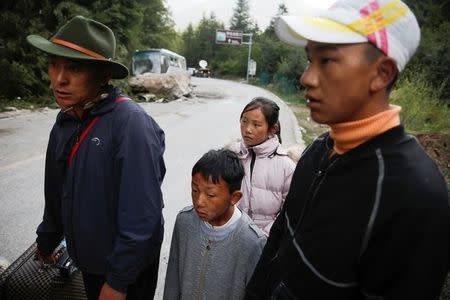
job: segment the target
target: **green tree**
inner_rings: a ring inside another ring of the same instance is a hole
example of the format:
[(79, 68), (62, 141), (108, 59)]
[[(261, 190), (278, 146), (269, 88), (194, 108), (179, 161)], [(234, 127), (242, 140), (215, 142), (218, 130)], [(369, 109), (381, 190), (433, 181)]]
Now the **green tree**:
[(214, 62), (220, 50), (220, 45), (215, 44), (215, 38), (216, 30), (225, 28), (223, 22), (218, 20), (214, 13), (211, 13), (208, 17), (204, 15), (197, 26), (189, 25), (186, 30), (182, 34), (183, 48), (182, 54), (187, 58), (188, 65), (197, 67), (200, 60), (206, 60), (211, 67), (214, 68)]
[(187, 63), (188, 66), (196, 67), (198, 62), (198, 58), (196, 50), (196, 42), (195, 30), (192, 24), (190, 23), (186, 29), (182, 34), (182, 40), (183, 44), (181, 53), (185, 56)]
[(0, 51), (0, 101), (4, 101), (18, 97), (31, 97), (35, 95), (41, 95), (48, 92), (48, 84), (44, 84), (42, 79), (46, 79), (45, 68), (45, 57), (34, 52), (24, 39), (30, 32), (50, 37), (50, 33), (57, 27), (57, 19), (52, 7), (55, 4), (48, 1), (36, 1), (18, 0), (16, 1), (4, 1), (0, 3), (0, 26), (2, 29), (0, 32), (0, 40), (3, 47)]
[(253, 28), (253, 23), (250, 17), (250, 12), (249, 7), (248, 0), (237, 0), (236, 5), (236, 6), (233, 10), (233, 14), (231, 19), (230, 22), (230, 29), (235, 30), (240, 30), (244, 32), (248, 32), (252, 30)]
[(272, 82), (285, 93), (296, 92), (299, 88), (298, 79), (305, 67), (307, 63), (303, 49), (293, 47), (281, 42), (275, 34), (274, 29), (274, 20), (281, 15), (285, 15), (289, 12), (287, 7), (284, 3), (280, 3), (277, 11), (271, 22), (262, 35), (256, 36), (254, 50), (254, 58), (258, 64), (258, 74), (261, 83), (266, 84)]
[(177, 51), (179, 46), (179, 39), (173, 25), (169, 11), (164, 4), (164, 0), (67, 0), (63, 1), (55, 0), (34, 1), (30, 0), (3, 0), (0, 4), (0, 62), (0, 101), (5, 101), (19, 97), (37, 98), (49, 96), (48, 81), (46, 73), (46, 56), (26, 43), (26, 36), (30, 34), (37, 34), (49, 39), (60, 26), (76, 15), (82, 15), (99, 21), (110, 27), (115, 33), (117, 42), (116, 59), (129, 66), (130, 54), (137, 49), (153, 47), (158, 48), (167, 48)]
[(177, 51), (175, 42), (177, 35), (173, 25), (175, 25), (172, 19), (169, 11), (165, 6), (163, 0), (145, 0), (144, 3), (144, 17), (142, 26), (138, 29), (141, 33), (141, 39), (144, 47), (157, 48), (168, 48), (174, 51)]

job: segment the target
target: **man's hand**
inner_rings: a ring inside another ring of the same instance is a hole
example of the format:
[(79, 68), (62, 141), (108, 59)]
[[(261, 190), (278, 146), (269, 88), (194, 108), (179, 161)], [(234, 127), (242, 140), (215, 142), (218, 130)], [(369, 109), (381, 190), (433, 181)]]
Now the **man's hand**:
[(55, 254), (44, 255), (38, 250), (37, 249), (35, 256), (42, 264), (47, 265), (54, 265), (58, 260), (60, 255), (59, 253)]
[(106, 282), (105, 282), (102, 287), (101, 292), (100, 290), (99, 300), (125, 300), (127, 294), (125, 293), (120, 292), (114, 289)]

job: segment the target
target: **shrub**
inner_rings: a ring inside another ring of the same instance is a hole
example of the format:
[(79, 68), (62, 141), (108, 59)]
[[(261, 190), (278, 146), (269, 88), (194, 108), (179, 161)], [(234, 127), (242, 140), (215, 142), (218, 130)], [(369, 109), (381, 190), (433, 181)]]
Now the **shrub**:
[(436, 132), (446, 132), (450, 131), (450, 112), (448, 106), (443, 103), (439, 100), (439, 91), (433, 88), (424, 78), (419, 69), (408, 73), (401, 77), (396, 89), (391, 93), (392, 103), (402, 106), (402, 110), (401, 115), (402, 121), (408, 131), (419, 133)]
[(44, 88), (41, 82), (41, 79), (36, 77), (29, 66), (24, 65), (15, 61), (9, 61), (3, 58), (0, 62), (0, 68), (3, 72), (0, 72), (0, 82), (3, 82), (0, 86), (0, 94), (4, 97), (10, 99), (18, 97), (26, 97), (31, 96), (35, 94), (43, 93)]

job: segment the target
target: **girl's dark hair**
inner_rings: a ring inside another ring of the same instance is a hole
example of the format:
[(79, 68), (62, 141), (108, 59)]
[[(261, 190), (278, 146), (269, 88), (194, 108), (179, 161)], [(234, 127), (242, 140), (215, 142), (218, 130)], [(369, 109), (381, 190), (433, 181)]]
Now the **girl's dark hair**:
[(218, 150), (211, 150), (206, 153), (197, 161), (192, 170), (192, 176), (198, 173), (202, 174), (205, 179), (211, 178), (213, 183), (217, 184), (221, 178), (227, 183), (230, 193), (240, 190), (242, 180), (244, 176), (245, 172), (240, 160), (235, 152), (229, 150), (222, 149)]
[(247, 112), (255, 109), (260, 108), (268, 124), (269, 130), (273, 128), (276, 124), (279, 127), (276, 133), (278, 137), (280, 144), (281, 142), (281, 126), (279, 120), (279, 112), (280, 108), (275, 102), (269, 99), (262, 97), (255, 97), (245, 106), (239, 118), (242, 119), (243, 114)]

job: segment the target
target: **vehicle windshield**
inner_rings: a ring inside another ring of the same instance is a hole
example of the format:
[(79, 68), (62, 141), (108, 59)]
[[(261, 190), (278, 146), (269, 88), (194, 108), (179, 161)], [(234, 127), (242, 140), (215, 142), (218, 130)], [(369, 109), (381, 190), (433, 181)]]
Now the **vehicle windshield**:
[(149, 72), (154, 73), (160, 73), (161, 71), (160, 53), (152, 51), (143, 51), (141, 52), (137, 52), (133, 54), (132, 62), (133, 66), (133, 75), (138, 75)]

